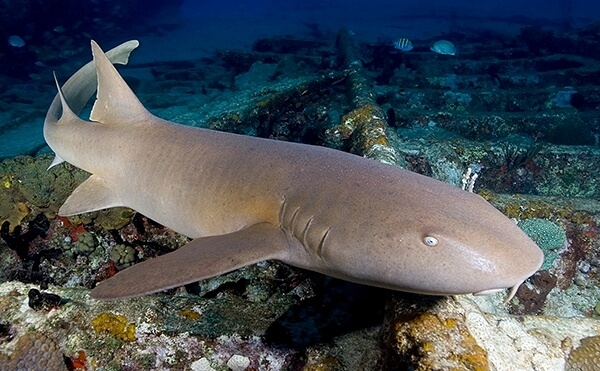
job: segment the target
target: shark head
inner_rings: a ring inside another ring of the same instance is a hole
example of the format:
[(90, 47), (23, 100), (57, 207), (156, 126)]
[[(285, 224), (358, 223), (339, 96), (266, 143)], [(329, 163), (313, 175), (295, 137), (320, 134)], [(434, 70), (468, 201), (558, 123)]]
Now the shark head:
[[(342, 277), (347, 279), (401, 291), (435, 295), (471, 294), (480, 295), (492, 294), (510, 288), (508, 300), (513, 296), (520, 285), (540, 268), (543, 260), (543, 254), (539, 247), (511, 220), (478, 195), (420, 175), (406, 172), (401, 176), (406, 179), (398, 179), (400, 185), (390, 185), (382, 191), (381, 201), (371, 199), (368, 206), (361, 211), (366, 215), (360, 227), (353, 232), (346, 227), (342, 234), (336, 235), (336, 225), (331, 228), (326, 241), (339, 246), (329, 248), (338, 252), (337, 256), (326, 256), (337, 261), (331, 266), (342, 266), (341, 271), (348, 271), (347, 266), (355, 266), (354, 273), (359, 278)], [(354, 246), (362, 251), (339, 253), (345, 250), (340, 246)], [(406, 191), (407, 184), (413, 184), (408, 195)]]

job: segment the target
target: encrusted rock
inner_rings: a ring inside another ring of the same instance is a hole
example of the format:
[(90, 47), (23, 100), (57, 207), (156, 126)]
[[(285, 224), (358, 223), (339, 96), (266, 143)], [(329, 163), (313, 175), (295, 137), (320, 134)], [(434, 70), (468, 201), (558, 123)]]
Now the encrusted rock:
[(486, 350), (479, 346), (466, 325), (464, 316), (451, 299), (444, 299), (414, 296), (411, 300), (392, 300), (395, 306), (393, 317), (390, 322), (388, 330), (389, 340), (392, 345), (387, 360), (389, 369), (412, 369), (421, 371), (430, 370), (452, 369), (479, 370), (483, 371), (490, 369)]
[[(569, 364), (588, 364), (600, 347), (598, 338), (588, 338), (600, 333), (600, 322), (590, 318), (565, 318), (545, 316), (510, 316), (503, 310), (500, 295), (489, 297), (472, 297), (464, 295), (445, 298), (436, 298), (413, 295), (395, 295), (390, 302), (390, 312), (385, 324), (385, 338), (389, 343), (383, 366), (388, 369), (439, 370), (443, 369), (480, 370), (523, 370), (527, 369), (554, 370), (564, 369), (569, 357)], [(581, 350), (574, 350), (570, 355), (571, 345), (581, 340)], [(594, 368), (580, 368), (587, 371)]]
[(567, 371), (597, 371), (600, 367), (600, 336), (593, 336), (582, 339), (579, 346), (570, 353), (566, 368)]

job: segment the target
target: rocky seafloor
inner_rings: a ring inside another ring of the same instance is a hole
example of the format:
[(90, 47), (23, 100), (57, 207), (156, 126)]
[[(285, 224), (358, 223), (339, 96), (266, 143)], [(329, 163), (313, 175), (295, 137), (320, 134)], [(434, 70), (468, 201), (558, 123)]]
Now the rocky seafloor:
[[(129, 209), (117, 208), (67, 218), (56, 215), (59, 206), (87, 174), (66, 164), (46, 170), (52, 158), (45, 148), (29, 148), (33, 155), (7, 158), (0, 165), (0, 369), (15, 367), (18, 362), (28, 362), (28, 369), (49, 369), (44, 364), (68, 370), (316, 370), (597, 370), (600, 357), (600, 229), (599, 170), (600, 98), (600, 23), (561, 34), (535, 27), (524, 28), (516, 37), (486, 31), (440, 35), (460, 46), (459, 56), (439, 55), (428, 50), (432, 40), (413, 40), (416, 49), (404, 54), (383, 43), (356, 45), (348, 31), (313, 41), (281, 37), (256, 41), (252, 52), (224, 51), (203, 60), (135, 64), (135, 51), (124, 75), (145, 105), (157, 116), (184, 124), (270, 138), (328, 146), (392, 163), (458, 186), (478, 174), (472, 188), (520, 225), (546, 253), (543, 268), (526, 282), (509, 303), (503, 304), (503, 293), (488, 297), (461, 296), (442, 298), (406, 294), (350, 284), (274, 262), (266, 262), (165, 293), (114, 302), (101, 302), (89, 298), (89, 290), (99, 281), (132, 264), (176, 249), (188, 240)], [(40, 82), (13, 85), (3, 96), (1, 134), (19, 129), (23, 112), (42, 119), (54, 86)]]

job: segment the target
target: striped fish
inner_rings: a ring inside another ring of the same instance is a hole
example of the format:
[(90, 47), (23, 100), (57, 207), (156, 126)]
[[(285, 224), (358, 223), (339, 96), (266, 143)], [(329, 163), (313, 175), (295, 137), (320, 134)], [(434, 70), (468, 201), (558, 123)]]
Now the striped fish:
[(396, 49), (403, 51), (409, 51), (413, 49), (413, 45), (411, 41), (409, 39), (405, 38), (400, 38), (392, 43), (392, 46)]

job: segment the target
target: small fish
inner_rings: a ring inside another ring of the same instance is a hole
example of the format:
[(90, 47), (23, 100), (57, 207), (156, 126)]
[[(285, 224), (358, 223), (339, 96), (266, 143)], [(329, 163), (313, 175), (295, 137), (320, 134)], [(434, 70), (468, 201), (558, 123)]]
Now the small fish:
[(392, 43), (392, 46), (396, 49), (403, 51), (409, 51), (413, 49), (413, 45), (411, 41), (409, 39), (405, 38), (400, 38)]
[(457, 54), (457, 50), (453, 43), (449, 41), (445, 40), (439, 40), (434, 43), (430, 49), (431, 50), (436, 53), (444, 55), (450, 55), (454, 56)]
[(8, 44), (14, 47), (20, 48), (24, 46), (25, 46), (26, 43), (25, 42), (20, 36), (16, 35), (12, 35), (8, 37)]

